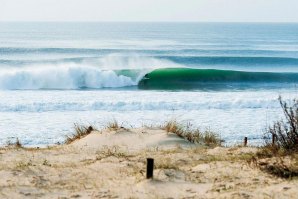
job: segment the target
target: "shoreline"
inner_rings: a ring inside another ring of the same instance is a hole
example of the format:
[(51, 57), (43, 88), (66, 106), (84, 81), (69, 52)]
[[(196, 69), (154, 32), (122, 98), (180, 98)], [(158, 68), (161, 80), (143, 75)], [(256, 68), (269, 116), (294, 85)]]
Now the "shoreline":
[[(66, 91), (65, 95), (58, 91), (19, 91), (14, 92), (1, 92), (2, 98), (0, 119), (2, 122), (0, 126), (1, 133), (0, 138), (0, 145), (4, 146), (8, 140), (14, 142), (17, 137), (25, 145), (30, 146), (52, 145), (58, 142), (63, 142), (66, 135), (72, 133), (73, 122), (78, 122), (84, 124), (93, 124), (97, 126), (105, 125), (105, 123), (115, 118), (119, 122), (124, 123), (124, 127), (139, 127), (145, 124), (152, 125), (150, 124), (158, 125), (171, 118), (178, 118), (183, 122), (191, 122), (198, 127), (203, 129), (210, 128), (215, 131), (220, 132), (224, 140), (233, 144), (234, 140), (242, 142), (244, 137), (247, 136), (251, 139), (256, 139), (261, 138), (266, 127), (282, 116), (282, 112), (277, 99), (278, 93), (268, 91), (252, 92), (230, 92), (226, 93), (216, 92), (159, 92), (155, 93), (149, 92), (136, 93), (126, 92), (119, 92), (111, 93), (107, 91), (87, 91), (83, 93), (79, 91)], [(296, 92), (282, 93), (288, 101), (296, 97)], [(11, 99), (24, 99), (15, 101)]]
[[(99, 131), (94, 130), (68, 144), (60, 145), (47, 148), (26, 148), (11, 146), (0, 149), (0, 172), (2, 177), (0, 181), (0, 198), (19, 198), (23, 197), (54, 198), (296, 198), (298, 191), (298, 183), (297, 178), (289, 179), (280, 178), (262, 170), (260, 165), (270, 165), (274, 158), (265, 158), (253, 162), (253, 157), (259, 150), (255, 147), (231, 147), (209, 146), (202, 144), (195, 144), (183, 139), (176, 134), (157, 128), (128, 129), (116, 127)], [(149, 156), (155, 159), (154, 179), (146, 180), (146, 160)], [(296, 165), (298, 159), (297, 155), (292, 159), (288, 157), (284, 157), (285, 162)]]

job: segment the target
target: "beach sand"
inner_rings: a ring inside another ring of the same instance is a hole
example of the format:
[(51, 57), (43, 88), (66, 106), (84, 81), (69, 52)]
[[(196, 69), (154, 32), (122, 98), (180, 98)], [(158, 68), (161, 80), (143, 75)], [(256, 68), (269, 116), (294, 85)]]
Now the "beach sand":
[[(126, 129), (95, 131), (85, 137), (70, 144), (38, 149), (30, 148), (5, 147), (0, 150), (0, 198), (298, 198), (298, 179), (285, 179), (274, 176), (260, 169), (251, 159), (258, 149), (253, 147), (220, 147), (210, 148), (190, 143), (180, 138), (176, 135), (156, 128), (142, 128), (138, 129)], [(147, 157), (154, 158), (155, 164), (154, 179), (146, 179), (146, 161)], [(296, 161), (289, 158), (288, 162), (297, 166)], [(263, 164), (269, 164), (271, 160), (264, 159)]]

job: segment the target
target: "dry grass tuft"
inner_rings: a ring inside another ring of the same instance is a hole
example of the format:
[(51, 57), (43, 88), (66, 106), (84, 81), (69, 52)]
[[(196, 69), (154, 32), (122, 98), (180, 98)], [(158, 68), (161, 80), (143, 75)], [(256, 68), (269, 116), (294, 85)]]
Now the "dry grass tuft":
[(298, 177), (298, 172), (297, 168), (294, 168), (294, 167), (281, 164), (269, 164), (271, 165), (266, 165), (262, 170), (270, 174), (274, 175), (278, 177), (289, 179), (291, 179), (295, 177)]
[(161, 127), (162, 129), (168, 132), (171, 132), (179, 136), (180, 137), (182, 137), (183, 131), (183, 127), (175, 120), (171, 120), (167, 122), (162, 126)]
[(297, 165), (298, 160), (298, 156), (297, 154), (291, 157), (287, 156), (279, 156), (268, 158), (261, 158), (254, 156), (248, 161), (248, 162), (252, 163), (261, 170), (274, 176), (282, 178), (291, 179), (295, 177), (298, 177), (298, 163)]
[(23, 148), (23, 146), (19, 139), (17, 137), (16, 142), (12, 142), (8, 141), (7, 144), (8, 147)]
[(260, 147), (256, 154), (257, 157), (260, 158), (270, 158), (278, 156), (279, 157), (283, 155), (284, 154), (283, 150), (279, 149), (276, 145), (268, 144), (267, 145)]
[(84, 126), (76, 124), (75, 123), (74, 130), (75, 128), (75, 133), (70, 136), (67, 136), (66, 139), (65, 144), (69, 144), (73, 142), (78, 139), (80, 139), (86, 136), (92, 132), (92, 131), (97, 130), (92, 126)]
[(97, 155), (96, 160), (100, 160), (105, 158), (112, 157), (127, 159), (134, 156), (133, 154), (130, 154), (126, 151), (121, 151), (119, 147), (118, 146), (114, 146), (112, 147), (105, 147), (101, 150), (96, 152)]
[(170, 158), (165, 158), (161, 159), (157, 161), (156, 160), (155, 169), (170, 169), (179, 170), (179, 168), (176, 162), (175, 162)]
[(115, 120), (112, 121), (107, 123), (107, 124), (105, 128), (111, 131), (115, 131), (121, 128), (121, 127), (117, 121)]
[(23, 147), (21, 143), (17, 137), (17, 139), (15, 145), (16, 148), (22, 148)]
[(204, 144), (208, 146), (217, 146), (221, 145), (221, 140), (218, 134), (209, 130), (202, 132), (198, 129), (197, 128), (193, 128), (193, 126), (190, 122), (185, 125), (181, 124), (182, 123), (177, 122), (177, 120), (170, 120), (160, 127), (167, 132), (176, 134), (177, 136), (189, 141), (189, 142), (193, 143)]
[(209, 130), (207, 130), (203, 133), (202, 134), (201, 139), (204, 141), (202, 142), (209, 146), (216, 145), (221, 145), (222, 140), (221, 140), (219, 135)]

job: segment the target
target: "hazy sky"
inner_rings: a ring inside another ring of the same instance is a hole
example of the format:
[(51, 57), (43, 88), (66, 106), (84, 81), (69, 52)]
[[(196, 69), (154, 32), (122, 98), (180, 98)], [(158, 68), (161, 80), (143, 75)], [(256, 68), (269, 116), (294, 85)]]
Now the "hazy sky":
[(298, 22), (298, 0), (0, 0), (0, 21), (231, 21), (254, 22)]

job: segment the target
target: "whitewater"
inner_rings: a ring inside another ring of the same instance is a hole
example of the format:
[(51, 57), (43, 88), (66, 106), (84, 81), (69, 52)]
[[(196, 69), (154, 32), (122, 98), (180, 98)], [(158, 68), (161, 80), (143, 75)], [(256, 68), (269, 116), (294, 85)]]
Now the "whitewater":
[(298, 29), (298, 24), (270, 24), (188, 23), (0, 23), (0, 146), (19, 138), (26, 146), (45, 146), (63, 142), (66, 136), (72, 133), (74, 123), (91, 124), (100, 127), (114, 119), (124, 126), (160, 125), (167, 120), (174, 118), (186, 123), (190, 122), (202, 129), (210, 129), (218, 132), (228, 145), (241, 142), (244, 136), (249, 137), (252, 144), (260, 144), (265, 130), (272, 122), (283, 117), (278, 100), (279, 95), (289, 102), (297, 96), (298, 70), (298, 37), (295, 33)]

